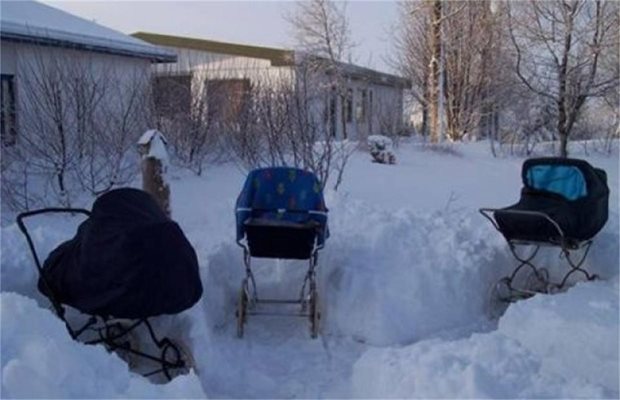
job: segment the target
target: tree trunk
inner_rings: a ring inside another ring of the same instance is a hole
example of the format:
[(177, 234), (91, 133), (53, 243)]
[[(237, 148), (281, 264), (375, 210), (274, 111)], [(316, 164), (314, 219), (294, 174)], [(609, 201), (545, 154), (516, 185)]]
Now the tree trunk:
[(431, 26), (431, 59), (429, 67), (429, 102), (430, 124), (430, 138), (432, 143), (439, 143), (439, 101), (440, 69), (441, 47), (441, 26), (442, 6), (440, 0), (434, 0), (432, 5)]

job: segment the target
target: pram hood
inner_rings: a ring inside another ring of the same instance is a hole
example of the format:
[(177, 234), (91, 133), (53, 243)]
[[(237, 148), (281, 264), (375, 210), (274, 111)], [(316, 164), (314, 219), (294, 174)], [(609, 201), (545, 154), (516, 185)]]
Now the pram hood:
[(518, 203), (495, 212), (495, 218), (501, 231), (507, 239), (516, 239), (528, 241), (560, 241), (560, 233), (556, 227), (544, 218), (534, 215), (526, 215), (518, 212), (535, 212), (544, 214), (553, 220), (561, 230), (565, 239), (577, 242), (590, 239), (596, 235), (606, 223), (608, 216), (608, 204), (609, 190), (607, 186), (606, 174), (603, 170), (595, 168), (584, 160), (565, 158), (546, 157), (529, 159), (524, 162), (522, 170), (523, 189)]
[[(43, 266), (43, 273), (58, 300), (88, 314), (121, 318), (144, 318), (164, 314), (175, 314), (194, 305), (202, 295), (202, 286), (199, 275), (197, 258), (194, 250), (178, 225), (167, 217), (149, 194), (141, 190), (125, 188), (111, 191), (96, 199), (90, 217), (80, 225), (74, 238), (62, 244), (49, 255)], [(45, 294), (44, 286), (39, 282), (39, 289)]]
[(522, 169), (522, 179), (525, 187), (535, 191), (544, 191), (557, 194), (570, 201), (586, 198), (594, 198), (608, 195), (609, 191), (606, 181), (606, 174), (603, 170), (595, 168), (586, 161), (578, 159), (549, 157), (527, 159), (524, 163)]
[(288, 167), (272, 167), (252, 170), (248, 175), (236, 203), (236, 215), (237, 241), (243, 239), (245, 232), (244, 223), (251, 217), (271, 220), (286, 221), (300, 223), (315, 221), (318, 226), (318, 244), (322, 245), (329, 235), (327, 224), (327, 210), (324, 200), (322, 186), (316, 176), (311, 172), (296, 168)]

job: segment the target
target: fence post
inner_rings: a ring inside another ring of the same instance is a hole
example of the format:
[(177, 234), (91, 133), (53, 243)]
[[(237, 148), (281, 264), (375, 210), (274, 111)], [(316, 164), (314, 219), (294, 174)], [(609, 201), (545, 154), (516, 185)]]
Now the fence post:
[(169, 218), (171, 216), (170, 197), (170, 189), (166, 179), (166, 171), (168, 162), (167, 141), (164, 135), (157, 130), (152, 129), (145, 132), (138, 141), (138, 150), (142, 158), (141, 166), (142, 172), (142, 186), (144, 190), (152, 195), (165, 213)]

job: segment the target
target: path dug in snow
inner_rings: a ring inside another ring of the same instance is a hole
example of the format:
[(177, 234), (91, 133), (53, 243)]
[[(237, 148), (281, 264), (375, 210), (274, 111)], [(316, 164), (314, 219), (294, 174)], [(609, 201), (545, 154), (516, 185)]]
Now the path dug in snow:
[[(489, 286), (515, 266), (503, 238), (476, 212), (479, 206), (506, 206), (519, 198), (521, 159), (492, 159), (484, 143), (459, 146), (460, 156), (430, 152), (407, 145), (398, 148), (396, 167), (374, 164), (366, 154), (354, 154), (339, 193), (327, 192), (331, 236), (319, 259), (319, 275), (323, 314), (323, 331), (319, 339), (311, 340), (307, 318), (249, 317), (244, 339), (236, 339), (234, 307), (243, 273), (242, 251), (234, 242), (234, 202), (245, 176), (231, 167), (214, 167), (201, 179), (179, 171), (171, 172), (173, 214), (198, 252), (205, 294), (197, 306), (167, 321), (167, 332), (190, 343), (197, 366), (196, 374), (206, 396), (235, 398), (416, 397), (618, 397), (618, 284), (618, 157), (591, 159), (592, 163), (607, 170), (612, 191), (610, 221), (596, 239), (588, 261), (588, 270), (601, 275), (604, 281), (579, 284), (564, 294), (541, 296), (511, 306), (498, 323), (485, 318)], [(3, 289), (34, 296), (34, 270), (14, 226), (3, 229), (2, 256)], [(271, 297), (297, 297), (306, 267), (304, 262), (253, 260), (260, 294)], [(557, 275), (564, 269), (556, 253), (543, 254), (543, 262)], [(42, 223), (39, 230), (49, 250), (60, 235)], [(32, 276), (21, 274), (19, 280), (6, 280), (7, 273), (32, 267)], [(62, 233), (73, 234), (66, 224), (54, 223)]]

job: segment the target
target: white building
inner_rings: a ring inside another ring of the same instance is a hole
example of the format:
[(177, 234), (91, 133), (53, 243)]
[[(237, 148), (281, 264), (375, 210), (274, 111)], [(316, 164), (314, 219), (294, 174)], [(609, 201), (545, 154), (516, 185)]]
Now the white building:
[[(205, 98), (206, 106), (221, 107), (224, 102), (229, 109), (235, 109), (244, 93), (252, 84), (291, 85), (298, 83), (301, 75), (300, 70), (308, 58), (291, 50), (246, 45), (142, 32), (138, 32), (132, 36), (163, 47), (177, 54), (178, 63), (156, 66), (155, 96), (161, 112), (166, 113), (190, 109), (196, 98)], [(411, 85), (406, 79), (355, 65), (342, 63), (336, 66), (345, 83), (345, 93), (333, 93), (322, 98), (315, 108), (324, 118), (331, 134), (339, 138), (361, 138), (371, 134), (396, 134), (403, 129), (403, 90)], [(323, 76), (315, 77), (316, 85), (329, 83), (329, 73), (322, 72)], [(179, 95), (172, 102), (168, 100), (170, 93), (177, 91)], [(225, 97), (208, 95), (215, 92), (226, 93)], [(158, 93), (162, 95), (158, 102)]]
[[(40, 112), (36, 104), (46, 97), (39, 91), (46, 91), (48, 95), (55, 90), (66, 92), (71, 89), (71, 81), (78, 79), (98, 85), (98, 91), (103, 93), (104, 82), (107, 89), (103, 99), (98, 99), (99, 106), (104, 103), (119, 110), (130, 94), (135, 94), (136, 87), (149, 81), (152, 63), (171, 62), (177, 61), (175, 54), (140, 40), (40, 3), (32, 1), (2, 1), (0, 5), (1, 92), (2, 96), (1, 113), (1, 126), (2, 144), (9, 145), (19, 141), (20, 130), (26, 129), (26, 124), (31, 122), (27, 115)], [(69, 95), (65, 93), (66, 110), (61, 117), (68, 121), (77, 119), (69, 113), (79, 109), (78, 104), (70, 104)], [(64, 83), (51, 84), (55, 79)], [(143, 132), (135, 132), (138, 136)]]

